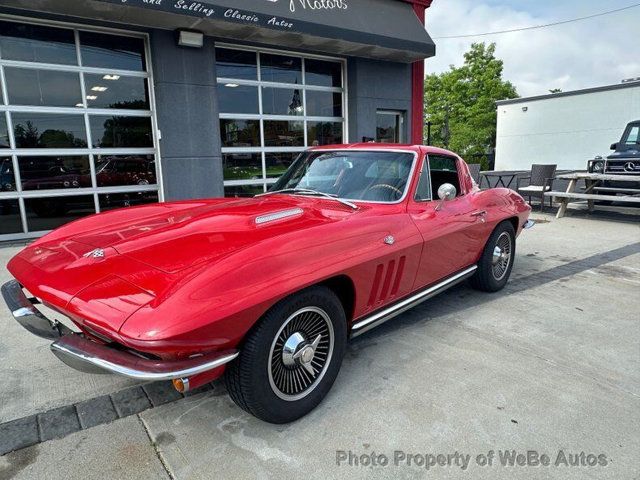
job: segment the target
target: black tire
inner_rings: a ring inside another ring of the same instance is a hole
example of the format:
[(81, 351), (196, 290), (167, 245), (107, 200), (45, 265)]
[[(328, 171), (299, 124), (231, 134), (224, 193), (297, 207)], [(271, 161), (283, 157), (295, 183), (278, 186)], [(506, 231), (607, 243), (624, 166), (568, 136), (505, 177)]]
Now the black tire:
[[(514, 262), (516, 245), (514, 227), (510, 221), (504, 221), (497, 225), (488, 240), (478, 263), (478, 268), (470, 280), (471, 286), (476, 289), (487, 292), (495, 292), (501, 290), (506, 284), (509, 278)], [(501, 248), (501, 255), (507, 254), (508, 258), (502, 257), (496, 257), (496, 247)], [(510, 251), (506, 252), (507, 243)]]
[[(287, 297), (270, 309), (250, 332), (240, 350), (240, 355), (227, 367), (225, 378), (228, 393), (236, 404), (249, 413), (267, 422), (278, 424), (289, 423), (303, 416), (315, 408), (327, 394), (337, 377), (346, 348), (347, 340), (347, 330), (344, 310), (337, 296), (328, 287), (319, 286), (309, 288)], [(298, 338), (296, 333), (305, 338), (292, 350), (287, 350), (286, 345), (295, 345)], [(300, 355), (294, 364), (286, 364), (292, 360), (290, 353), (294, 351)], [(310, 348), (314, 352), (305, 357), (303, 350)], [(299, 382), (308, 382), (307, 388), (300, 388)], [(311, 342), (319, 338), (314, 350)], [(315, 376), (309, 373), (308, 368), (315, 369)]]

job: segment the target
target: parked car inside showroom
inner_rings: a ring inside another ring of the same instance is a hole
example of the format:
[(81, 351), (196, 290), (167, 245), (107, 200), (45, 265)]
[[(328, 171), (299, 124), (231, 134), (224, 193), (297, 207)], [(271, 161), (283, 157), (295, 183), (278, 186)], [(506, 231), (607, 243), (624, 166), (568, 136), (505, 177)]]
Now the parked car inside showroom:
[[(240, 407), (265, 421), (284, 424), (303, 416), (320, 403), (336, 379), (349, 339), (364, 333), (421, 302), (467, 279), (479, 290), (495, 293), (507, 284), (514, 262), (517, 235), (530, 226), (530, 208), (518, 194), (504, 187), (481, 191), (472, 179), (465, 161), (450, 151), (425, 146), (358, 144), (317, 147), (302, 153), (268, 193), (247, 199), (213, 199), (162, 203), (104, 212), (63, 226), (26, 247), (7, 264), (15, 279), (2, 286), (2, 293), (16, 320), (33, 334), (53, 340), (51, 350), (61, 360), (77, 370), (96, 373), (110, 372), (144, 380), (169, 380), (182, 393), (224, 375), (229, 395)], [(75, 334), (67, 323), (47, 318), (36, 308), (40, 302), (67, 318), (80, 332)]]

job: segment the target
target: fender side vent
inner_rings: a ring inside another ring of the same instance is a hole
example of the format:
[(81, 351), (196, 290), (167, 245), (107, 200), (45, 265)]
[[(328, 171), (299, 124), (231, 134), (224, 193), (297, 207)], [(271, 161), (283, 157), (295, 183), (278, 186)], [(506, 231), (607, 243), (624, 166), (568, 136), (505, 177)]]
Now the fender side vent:
[(255, 223), (258, 225), (263, 225), (263, 224), (295, 216), (300, 215), (304, 212), (301, 208), (295, 208), (293, 209), (285, 210), (268, 214), (262, 215), (255, 218)]

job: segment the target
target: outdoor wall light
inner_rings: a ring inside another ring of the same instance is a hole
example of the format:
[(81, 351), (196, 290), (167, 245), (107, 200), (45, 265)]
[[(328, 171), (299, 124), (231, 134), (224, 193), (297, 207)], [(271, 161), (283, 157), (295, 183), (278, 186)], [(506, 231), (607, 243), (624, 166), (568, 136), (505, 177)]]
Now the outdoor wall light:
[(204, 43), (204, 35), (201, 31), (180, 29), (176, 31), (177, 42), (178, 46), (188, 47), (193, 48), (202, 48)]

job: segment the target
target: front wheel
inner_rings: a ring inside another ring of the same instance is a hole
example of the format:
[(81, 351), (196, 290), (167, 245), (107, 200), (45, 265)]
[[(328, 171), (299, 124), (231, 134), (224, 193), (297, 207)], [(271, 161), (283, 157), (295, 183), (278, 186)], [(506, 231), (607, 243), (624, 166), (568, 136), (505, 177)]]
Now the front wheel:
[(248, 335), (238, 358), (228, 366), (225, 377), (228, 392), (235, 403), (249, 413), (267, 422), (280, 424), (291, 422), (305, 415), (317, 406), (328, 392), (337, 377), (346, 348), (347, 336), (345, 312), (337, 296), (329, 288), (318, 286), (297, 293), (281, 301), (268, 312)]
[(508, 221), (504, 221), (495, 228), (486, 244), (480, 259), (477, 270), (470, 280), (471, 285), (478, 290), (489, 292), (495, 292), (501, 290), (506, 284), (508, 280), (513, 266), (515, 254), (515, 233), (513, 225)]

